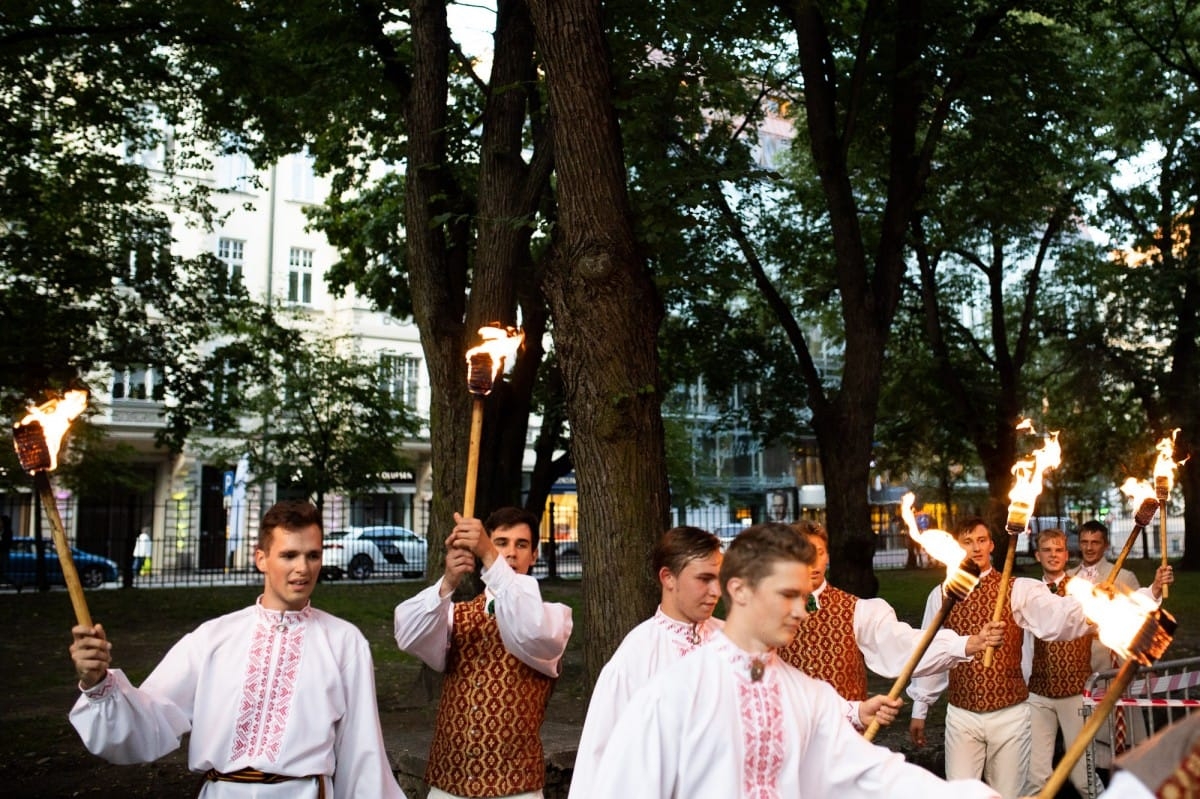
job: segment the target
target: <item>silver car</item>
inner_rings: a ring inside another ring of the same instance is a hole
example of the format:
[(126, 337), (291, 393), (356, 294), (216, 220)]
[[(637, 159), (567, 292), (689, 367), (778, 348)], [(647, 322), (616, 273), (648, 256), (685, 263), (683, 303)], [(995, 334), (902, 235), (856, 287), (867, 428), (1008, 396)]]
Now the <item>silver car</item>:
[(325, 534), (322, 574), (333, 579), (339, 579), (346, 576), (358, 580), (367, 579), (375, 573), (399, 573), (407, 577), (422, 577), (426, 567), (428, 545), (427, 540), (406, 527), (388, 525), (378, 525), (344, 529)]

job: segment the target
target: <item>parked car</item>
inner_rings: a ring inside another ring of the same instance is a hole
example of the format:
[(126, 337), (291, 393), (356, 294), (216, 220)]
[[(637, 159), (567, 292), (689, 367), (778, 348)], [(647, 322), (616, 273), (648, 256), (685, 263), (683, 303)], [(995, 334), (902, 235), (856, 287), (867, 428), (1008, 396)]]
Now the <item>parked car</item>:
[[(37, 581), (37, 555), (36, 540), (31, 537), (15, 537), (4, 568), (3, 579), (19, 588), (29, 585), (35, 585)], [(81, 582), (86, 588), (96, 588), (106, 582), (119, 580), (119, 568), (117, 563), (107, 558), (71, 547), (72, 557)], [(50, 585), (65, 585), (65, 580), (53, 541), (46, 538), (43, 555), (47, 579)]]
[(727, 550), (729, 545), (738, 534), (748, 526), (736, 521), (735, 523), (722, 524), (711, 530), (721, 540), (721, 552)]
[(324, 540), (322, 574), (335, 580), (346, 576), (358, 580), (367, 579), (377, 572), (399, 572), (408, 577), (419, 577), (425, 573), (428, 548), (427, 540), (406, 527), (378, 525), (350, 528), (327, 533)]

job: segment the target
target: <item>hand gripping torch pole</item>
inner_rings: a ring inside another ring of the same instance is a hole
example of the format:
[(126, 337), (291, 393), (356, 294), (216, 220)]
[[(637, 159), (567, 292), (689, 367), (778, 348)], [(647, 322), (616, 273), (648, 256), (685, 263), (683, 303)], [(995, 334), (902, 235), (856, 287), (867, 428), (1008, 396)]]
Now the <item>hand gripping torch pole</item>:
[(1144, 533), (1146, 528), (1152, 520), (1155, 512), (1159, 507), (1160, 502), (1151, 496), (1143, 500), (1134, 518), (1134, 526), (1122, 549), (1112, 569), (1100, 586), (1106, 589), (1111, 589), (1136, 540)]
[[(1026, 530), (1032, 505), (1022, 502), (1014, 501), (1010, 505), (1005, 528), (1008, 538), (1008, 545), (997, 597), (991, 621), (996, 622), (1000, 621), (1007, 601), (1008, 587), (1014, 566), (1017, 542), (1020, 534)], [(995, 647), (989, 645), (985, 649), (983, 661), (984, 667), (991, 668), (994, 657)]]
[(23, 469), (32, 473), (36, 490), (51, 526), (52, 536), (72, 605), (78, 624), (91, 628), (93, 624), (78, 574), (74, 564), (64, 527), (53, 493), (48, 473), (54, 463), (40, 421), (31, 420), (13, 426), (14, 446)]
[[(904, 689), (935, 636), (942, 627), (950, 611), (958, 601), (965, 600), (978, 583), (980, 570), (977, 564), (968, 558), (947, 579), (944, 585), (944, 597), (941, 607), (929, 626), (925, 630), (914, 651), (898, 676), (887, 696), (891, 700), (898, 698)], [(866, 741), (873, 741), (881, 726), (877, 720), (873, 720), (864, 733)]]

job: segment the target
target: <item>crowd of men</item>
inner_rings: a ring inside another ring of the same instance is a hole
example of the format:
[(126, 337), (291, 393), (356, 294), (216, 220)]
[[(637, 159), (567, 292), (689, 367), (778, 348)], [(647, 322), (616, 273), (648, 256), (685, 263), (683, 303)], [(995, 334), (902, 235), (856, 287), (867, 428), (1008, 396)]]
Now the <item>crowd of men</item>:
[[(960, 522), (955, 536), (981, 572), (977, 588), (953, 605), (913, 673), (910, 737), (923, 747), (928, 709), (946, 692), (945, 779), (864, 738), (863, 728), (897, 720), (903, 700), (867, 693), (867, 672), (895, 678), (917, 647), (923, 632), (901, 622), (885, 600), (859, 598), (826, 583), (828, 536), (816, 523), (765, 522), (746, 528), (723, 552), (719, 538), (694, 526), (669, 529), (654, 549), (652, 567), (662, 590), (654, 615), (630, 632), (598, 677), (583, 727), (570, 789), (570, 799), (837, 797), (1015, 798), (1035, 794), (1049, 777), (1059, 730), (1069, 742), (1078, 731), (1083, 680), (1113, 662), (1064, 584), (1073, 578), (1102, 582), (1109, 574), (1107, 531), (1098, 523), (1087, 524), (1079, 537), (1084, 560), (1068, 570), (1065, 534), (1044, 530), (1036, 541), (1043, 578), (1002, 580), (991, 564), (993, 540), (981, 518)], [(310, 598), (320, 573), (323, 530), (319, 511), (307, 502), (281, 502), (265, 513), (254, 555), (265, 586), (255, 605), (205, 623), (179, 641), (138, 688), (112, 663), (111, 646), (101, 624), (74, 627), (71, 653), (81, 693), (69, 717), (89, 750), (114, 763), (145, 763), (176, 749), (189, 733), (188, 766), (203, 777), (199, 796), (207, 798), (402, 797), (383, 742), (369, 645), (357, 627), (313, 607)], [(395, 644), (444, 675), (425, 778), (431, 799), (483, 798), (541, 799), (545, 770), (540, 731), (572, 628), (571, 608), (544, 600), (530, 571), (537, 556), (539, 519), (518, 508), (501, 508), (484, 520), (455, 515), (440, 580), (394, 608)], [(1143, 756), (1137, 772), (1117, 772), (1105, 797), (1151, 796), (1158, 785)], [(1120, 580), (1158, 601), (1174, 573), (1164, 565), (1146, 590), (1122, 571)], [(477, 568), (485, 589), (471, 600), (455, 601), (456, 592)], [(1101, 742), (1113, 753), (1145, 736), (1130, 717), (1122, 739)], [(940, 615), (945, 597), (939, 585), (926, 601), (925, 627)], [(1100, 779), (1079, 766), (1071, 777), (1081, 794)], [(713, 616), (721, 600), (725, 619)]]

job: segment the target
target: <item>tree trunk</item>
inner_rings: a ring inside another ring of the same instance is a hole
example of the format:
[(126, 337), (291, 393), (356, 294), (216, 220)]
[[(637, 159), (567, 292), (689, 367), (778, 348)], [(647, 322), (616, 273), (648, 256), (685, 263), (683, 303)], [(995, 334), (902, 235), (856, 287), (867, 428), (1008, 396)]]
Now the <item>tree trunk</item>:
[(593, 680), (626, 633), (653, 611), (659, 590), (647, 564), (652, 545), (669, 523), (669, 500), (661, 408), (662, 394), (656, 344), (662, 309), (649, 272), (636, 246), (627, 194), (620, 132), (612, 101), (609, 63), (599, 0), (532, 0), (530, 5), (549, 90), (560, 213), (544, 283), (554, 319), (554, 337), (563, 377), (578, 489), (580, 538), (584, 563), (582, 628), (588, 633), (584, 648), (586, 670)]

